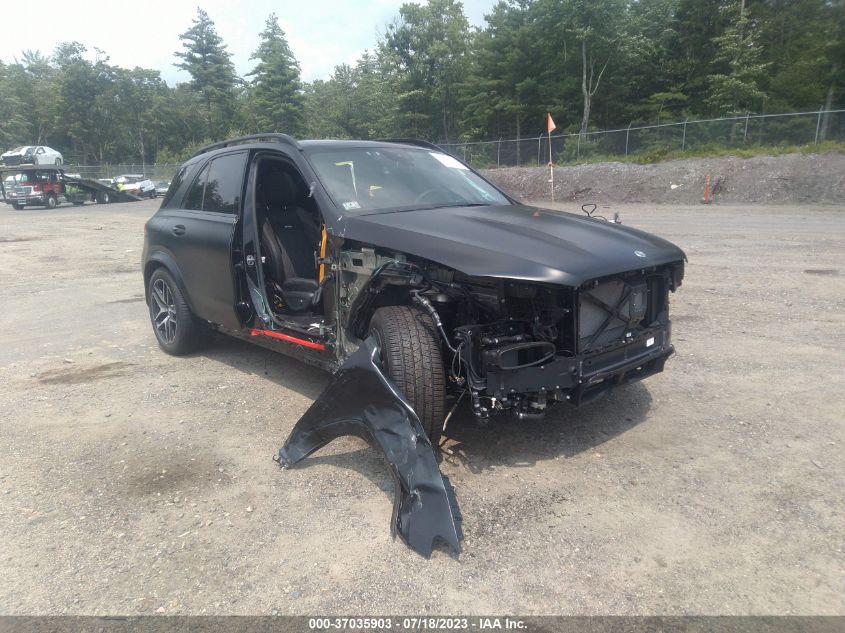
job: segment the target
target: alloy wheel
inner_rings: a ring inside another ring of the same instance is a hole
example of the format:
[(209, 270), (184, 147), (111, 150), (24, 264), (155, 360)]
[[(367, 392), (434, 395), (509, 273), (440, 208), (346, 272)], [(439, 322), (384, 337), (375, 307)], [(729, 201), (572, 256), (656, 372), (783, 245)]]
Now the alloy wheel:
[(153, 285), (151, 296), (151, 312), (158, 337), (166, 344), (170, 344), (174, 342), (176, 338), (178, 324), (176, 314), (176, 307), (173, 294), (167, 283), (162, 279), (157, 279)]

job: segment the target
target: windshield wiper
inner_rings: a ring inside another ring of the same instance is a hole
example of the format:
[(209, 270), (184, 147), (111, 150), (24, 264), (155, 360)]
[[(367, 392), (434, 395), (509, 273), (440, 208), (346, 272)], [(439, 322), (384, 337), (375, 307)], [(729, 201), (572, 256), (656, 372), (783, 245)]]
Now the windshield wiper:
[(483, 206), (493, 206), (493, 203), (469, 202), (461, 202), (457, 203), (441, 204), (424, 207), (414, 207), (406, 210), (411, 210), (415, 211), (420, 210), (430, 210), (442, 208), (474, 207)]
[(486, 206), (494, 206), (494, 203), (477, 203), (469, 202), (467, 203), (455, 203), (421, 207), (417, 206), (403, 206), (391, 208), (372, 210), (365, 213), (360, 213), (360, 215), (373, 215), (428, 210), (432, 210), (444, 208), (473, 207)]

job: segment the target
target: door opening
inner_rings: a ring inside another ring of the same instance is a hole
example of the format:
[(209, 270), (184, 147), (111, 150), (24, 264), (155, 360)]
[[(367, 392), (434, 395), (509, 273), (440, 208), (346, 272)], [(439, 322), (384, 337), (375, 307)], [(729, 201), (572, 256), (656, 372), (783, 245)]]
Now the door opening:
[(325, 248), (325, 236), (321, 215), (307, 185), (298, 170), (287, 161), (270, 158), (261, 158), (257, 169), (255, 185), (255, 218), (258, 235), (258, 254), (267, 304), (276, 318), (282, 323), (310, 331), (323, 330), (326, 322), (333, 322), (334, 290), (331, 273), (320, 272), (320, 256)]

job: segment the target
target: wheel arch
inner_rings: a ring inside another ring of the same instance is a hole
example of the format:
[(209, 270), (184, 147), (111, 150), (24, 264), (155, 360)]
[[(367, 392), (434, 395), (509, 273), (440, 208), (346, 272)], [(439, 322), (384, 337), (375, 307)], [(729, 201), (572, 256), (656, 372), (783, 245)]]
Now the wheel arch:
[(193, 303), (185, 283), (184, 278), (178, 266), (175, 261), (169, 254), (159, 251), (151, 254), (144, 266), (143, 272), (144, 280), (144, 294), (145, 300), (149, 305), (149, 286), (150, 280), (153, 274), (157, 269), (162, 268), (166, 270), (173, 278), (178, 285), (181, 292), (192, 312), (195, 312)]
[(393, 306), (412, 305), (411, 291), (418, 286), (421, 280), (417, 278), (411, 270), (400, 265), (387, 265), (376, 271), (371, 278), (367, 281), (350, 307), (347, 322), (347, 329), (356, 337), (362, 340), (366, 337), (372, 317), (379, 308)]

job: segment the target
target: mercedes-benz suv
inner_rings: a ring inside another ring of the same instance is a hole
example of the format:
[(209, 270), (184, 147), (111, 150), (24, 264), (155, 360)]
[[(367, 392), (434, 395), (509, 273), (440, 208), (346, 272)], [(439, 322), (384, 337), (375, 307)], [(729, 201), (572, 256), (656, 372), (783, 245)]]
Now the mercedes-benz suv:
[[(152, 326), (161, 348), (174, 355), (193, 351), (215, 330), (245, 339), (341, 374), (346, 367), (369, 368), (359, 356), (371, 354), (374, 366), (399, 392), (386, 398), (333, 382), (306, 428), (307, 441), (295, 430), (278, 457), (283, 464), (297, 461), (345, 429), (375, 441), (385, 419), (397, 420), (395, 407), (373, 415), (373, 402), (397, 399), (409, 406), (411, 423), (435, 446), (443, 430), (448, 406), (465, 397), (478, 419), (509, 412), (521, 419), (540, 420), (554, 403), (585, 404), (614, 387), (661, 372), (673, 349), (670, 339), (669, 295), (682, 284), (685, 253), (662, 238), (611, 221), (527, 206), (496, 187), (464, 163), (431, 144), (418, 141), (297, 141), (288, 136), (270, 134), (235, 139), (204, 147), (179, 168), (157, 213), (147, 222), (142, 273)], [(357, 431), (341, 425), (315, 432), (316, 416), (361, 423)]]

